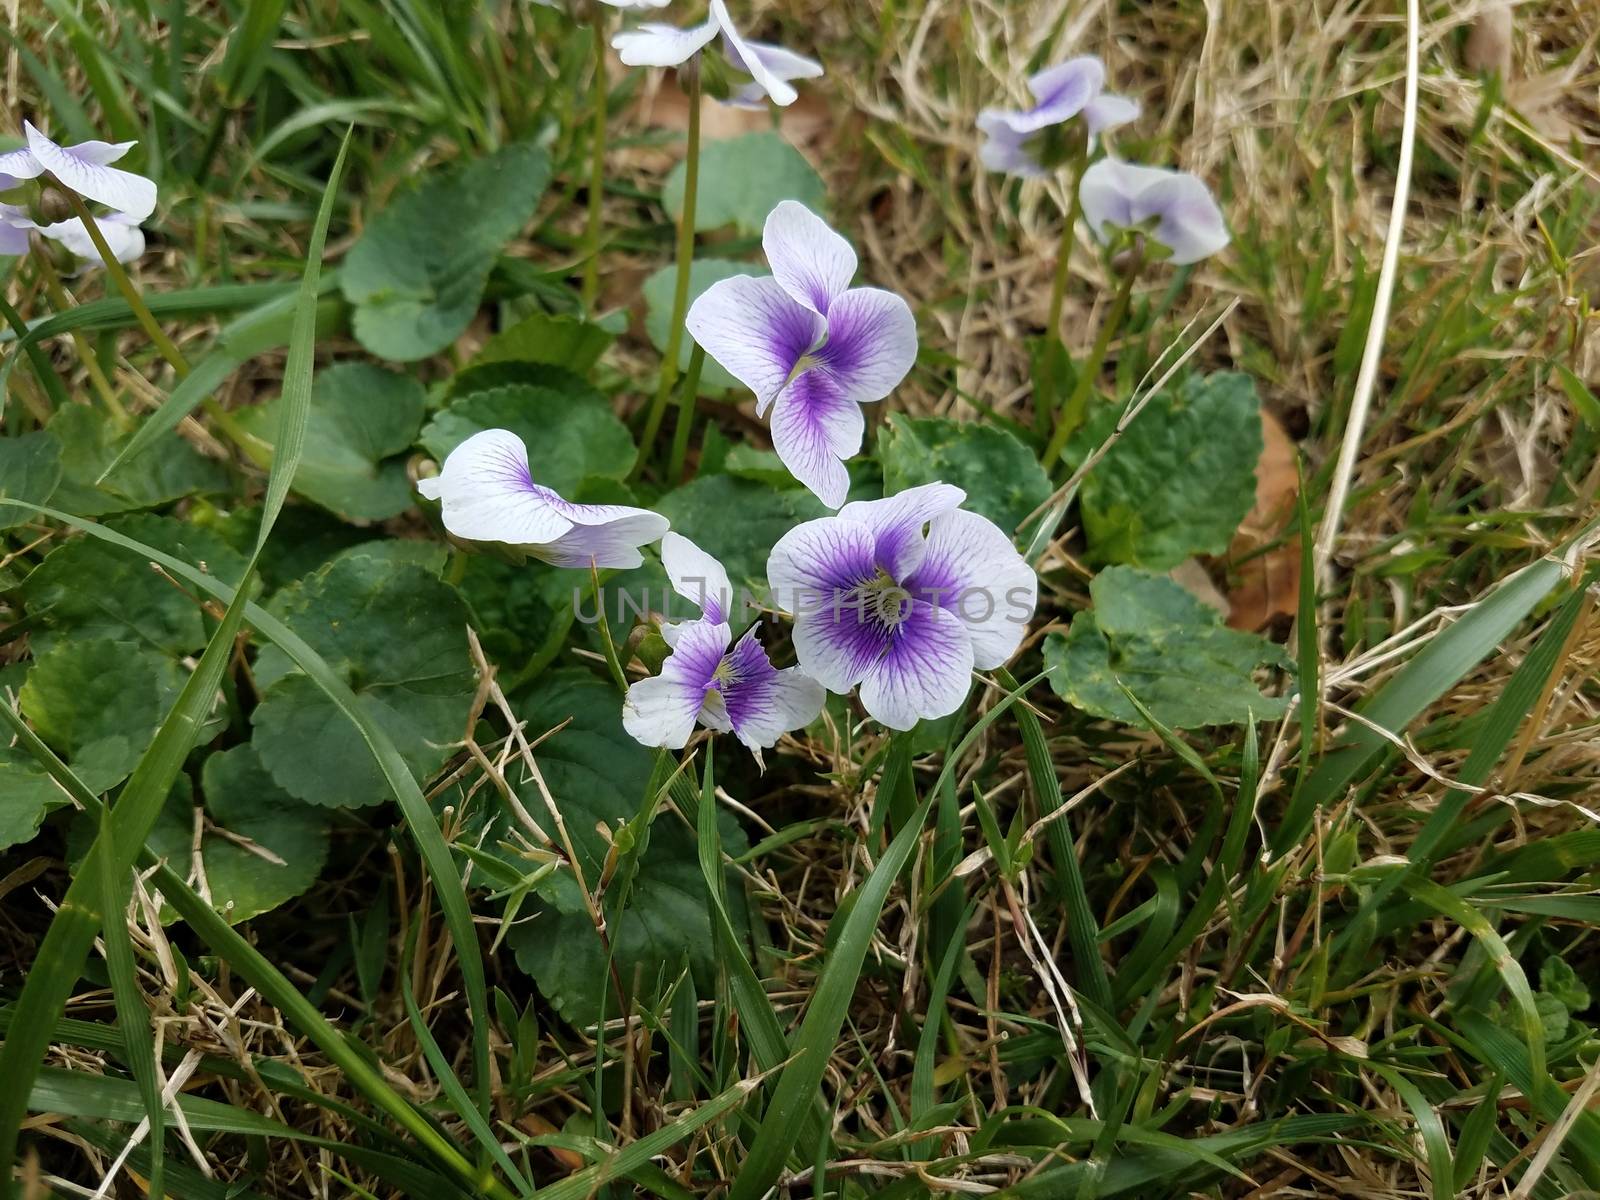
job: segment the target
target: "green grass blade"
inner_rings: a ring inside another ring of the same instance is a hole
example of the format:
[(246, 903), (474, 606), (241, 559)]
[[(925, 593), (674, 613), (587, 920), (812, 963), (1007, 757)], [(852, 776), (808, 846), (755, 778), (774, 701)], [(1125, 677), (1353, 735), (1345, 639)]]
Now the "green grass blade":
[(1455, 1200), (1455, 1163), (1445, 1127), (1436, 1109), (1418, 1087), (1400, 1071), (1381, 1064), (1371, 1064), (1372, 1069), (1392, 1085), (1411, 1111), (1423, 1142), (1430, 1176), (1430, 1193), (1434, 1200)]
[(520, 1195), (532, 1195), (532, 1188), (503, 1149), (484, 1116), (478, 1110), (457, 1077), (449, 1061), (435, 1039), (417, 1002), (411, 984), (411, 967), (420, 926), (413, 924), (406, 955), (398, 975), (402, 998), (410, 1024), (427, 1061), (453, 1109), (509, 1179)]
[[(232, 656), (248, 603), (249, 586), (276, 511), (264, 514), (255, 552), (237, 586), (226, 593), (227, 608), (197, 664), (123, 790), (111, 816), (112, 844), (103, 847), (98, 839), (85, 860), (88, 865), (74, 877), (39, 950), (37, 964), (25, 980), (12, 1030), (0, 1052), (0, 1076), (9, 1082), (0, 1100), (0, 1163), (13, 1161), (29, 1085), (41, 1064), (51, 1029), (78, 977), (103, 914), (100, 874), (109, 870), (119, 878), (130, 868), (163, 807), (173, 782), (197, 740)], [(302, 426), (309, 408), (311, 348), (306, 346), (301, 357), (300, 377), (285, 375), (286, 422), (291, 411)], [(311, 286), (301, 290), (302, 303), (313, 307), (320, 254), (307, 263)], [(275, 463), (273, 477), (292, 474), (298, 458), (282, 454)], [(325, 201), (315, 242), (320, 247), (332, 201)], [(13, 1186), (9, 1174), (0, 1179), (0, 1200), (8, 1200)], [(331, 197), (337, 186), (337, 167), (326, 191)], [(291, 391), (303, 392), (298, 404), (288, 400)], [(310, 334), (314, 312), (302, 326)], [(83, 529), (90, 523), (71, 521)]]
[(562, 1180), (540, 1189), (538, 1195), (545, 1200), (585, 1200), (589, 1197), (605, 1194), (602, 1189), (612, 1181), (626, 1177), (698, 1130), (734, 1110), (760, 1085), (764, 1076), (757, 1076), (736, 1083), (693, 1111), (662, 1127), (635, 1140), (609, 1157)]
[[(1458, 782), (1474, 787), (1484, 784), (1553, 673), (1561, 668), (1560, 655), (1586, 601), (1585, 588), (1576, 585), (1512, 676), (1473, 735), (1472, 747), (1465, 761), (1452, 775)], [(1372, 926), (1359, 918), (1374, 916), (1408, 876), (1425, 874), (1438, 846), (1456, 827), (1472, 794), (1458, 787), (1447, 791), (1407, 851), (1412, 867), (1406, 872), (1393, 872), (1381, 878), (1362, 900), (1357, 920), (1351, 921), (1335, 940), (1335, 948), (1360, 952), (1362, 943), (1354, 939), (1357, 931)], [(1349, 963), (1345, 971), (1355, 969), (1356, 963)]]
[[(134, 434), (97, 479), (102, 482), (173, 429), (244, 364), (262, 353), (278, 348), (289, 339), (300, 299), (298, 294), (280, 296), (247, 313), (221, 331), (209, 353), (194, 365), (189, 375), (180, 380), (157, 409), (140, 423)], [(335, 296), (326, 296), (317, 307), (317, 330), (319, 335), (336, 327), (343, 314), (343, 303)], [(318, 286), (324, 294), (337, 285), (335, 277), (325, 277)]]
[[(1396, 735), (1499, 646), (1506, 637), (1567, 575), (1566, 567), (1555, 552), (1525, 567), (1496, 588), (1460, 620), (1434, 637), (1414, 658), (1357, 710), (1364, 718)], [(1270, 846), (1274, 857), (1281, 856), (1300, 844), (1316, 812), (1339, 795), (1389, 743), (1379, 733), (1362, 725), (1348, 730), (1343, 745), (1326, 756), (1286, 811)]]
[[(1068, 816), (1054, 818), (1046, 830), (1061, 899), (1066, 911), (1067, 929), (1080, 989), (1094, 1002), (1104, 1008), (1112, 1008), (1111, 987), (1099, 945), (1100, 936), (1098, 920), (1090, 907)], [(1042, 819), (1054, 812), (1062, 805), (1061, 788), (1042, 725), (1034, 712), (1025, 705), (1016, 706), (1016, 721), (1023, 740), (1030, 778)], [(1002, 687), (1013, 689), (1018, 685), (1009, 672), (1002, 670), (995, 673)]]
[(1407, 891), (1416, 899), (1457, 923), (1480, 943), (1504, 983), (1519, 1017), (1528, 1052), (1530, 1071), (1536, 1082), (1546, 1076), (1546, 1050), (1542, 1023), (1539, 1016), (1532, 988), (1521, 965), (1485, 916), (1451, 891), (1428, 880), (1408, 879), (1405, 885)]
[[(370, 1061), (370, 1051), (359, 1049), (334, 1028), (295, 986), (171, 868), (141, 845), (137, 860), (154, 871), (153, 879), (165, 899), (201, 940), (206, 943), (338, 1066), (351, 1085), (414, 1137), (474, 1194), (488, 1195), (496, 1200), (516, 1200), (502, 1184), (476, 1170), (439, 1131), (388, 1084), (379, 1068)], [(69, 795), (92, 814), (108, 811), (98, 797), (52, 752), (9, 706), (0, 705), (0, 719), (9, 724), (18, 741)], [(24, 1014), (19, 1003), (7, 1028), (7, 1050), (21, 1027)]]
[(902, 826), (855, 896), (844, 918), (843, 925), (833, 946), (793, 1044), (793, 1057), (779, 1077), (754, 1142), (732, 1185), (728, 1200), (753, 1200), (765, 1194), (778, 1178), (799, 1135), (803, 1116), (815, 1103), (883, 907), (894, 882), (910, 858), (938, 791), (935, 787), (919, 805), (911, 820)]
[(161, 1100), (162, 1086), (152, 1042), (148, 1035), (149, 1017), (138, 982), (132, 940), (124, 920), (130, 895), (127, 871), (117, 872), (113, 854), (114, 838), (107, 809), (101, 809), (100, 829), (102, 925), (106, 964), (124, 1047), (149, 1121), (148, 1141), (150, 1160), (146, 1189), (150, 1200), (162, 1200), (164, 1193), (164, 1135), (165, 1107)]

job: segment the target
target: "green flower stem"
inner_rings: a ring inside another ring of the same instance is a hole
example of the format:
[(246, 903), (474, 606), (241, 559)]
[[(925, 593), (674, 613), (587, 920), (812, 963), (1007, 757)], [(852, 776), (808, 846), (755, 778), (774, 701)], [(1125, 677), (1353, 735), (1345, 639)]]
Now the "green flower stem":
[(659, 430), (673, 385), (678, 376), (678, 362), (686, 317), (693, 250), (699, 166), (701, 89), (700, 71), (698, 63), (691, 65), (688, 104), (687, 150), (683, 199), (678, 228), (674, 301), (657, 390), (647, 417), (634, 470), (636, 475), (648, 457), (651, 446)]
[[(1072, 168), (1068, 184), (1069, 205), (1061, 233), (1046, 325), (1049, 342), (1046, 377), (1053, 385), (1068, 354), (1061, 326), (1061, 320), (1067, 284), (1070, 276), (1070, 261), (1075, 229), (1081, 215), (1080, 185), (1087, 155), (1081, 152), (1072, 159)], [(1053, 394), (1036, 406), (1036, 425), (1042, 437), (1048, 427), (1054, 399)]]
[[(118, 426), (126, 428), (128, 422), (128, 414), (119, 401), (99, 364), (98, 359), (81, 330), (73, 329), (70, 335), (92, 385)], [(64, 313), (74, 306), (71, 297), (67, 294), (48, 251), (41, 247), (31, 258), (53, 306), (58, 313)]]
[(1060, 409), (1053, 434), (1043, 456), (1042, 462), (1046, 470), (1051, 470), (1063, 452), (1072, 433), (1082, 424), (1090, 395), (1106, 356), (1112, 338), (1121, 325), (1128, 309), (1132, 288), (1138, 273), (1136, 268), (1131, 268), (1125, 274), (1119, 286), (1111, 311), (1101, 325), (1096, 340), (1087, 360), (1081, 365), (1074, 389)]
[(606, 663), (614, 683), (625, 696), (628, 690), (628, 685), (625, 673), (609, 628), (609, 624), (605, 615), (604, 595), (597, 569), (591, 562), (591, 577), (596, 604), (597, 624)]
[(683, 479), (687, 449), (694, 413), (699, 383), (705, 358), (704, 348), (697, 344), (693, 348), (690, 362), (679, 391), (679, 410), (675, 429), (667, 478), (669, 484), (675, 485)]
[(608, 96), (606, 72), (606, 38), (605, 11), (599, 0), (590, 0), (590, 16), (593, 35), (594, 69), (592, 88), (593, 121), (590, 152), (591, 156), (584, 268), (581, 296), (584, 313), (592, 316), (598, 292), (598, 271), (601, 237), (604, 179), (604, 166), (607, 137)]
[[(102, 260), (109, 277), (160, 354), (171, 366), (180, 379), (190, 374), (190, 366), (182, 353), (161, 328), (121, 263), (117, 261), (87, 206), (76, 193), (64, 188), (63, 192), (77, 215), (82, 221)], [(231, 441), (255, 461), (260, 462), (261, 442), (242, 429), (228, 412), (209, 395), (201, 403), (206, 412)]]

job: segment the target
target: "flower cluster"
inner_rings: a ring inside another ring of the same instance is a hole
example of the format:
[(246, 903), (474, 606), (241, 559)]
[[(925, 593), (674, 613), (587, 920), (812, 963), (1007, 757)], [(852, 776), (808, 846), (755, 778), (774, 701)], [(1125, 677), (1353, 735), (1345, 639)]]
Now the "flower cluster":
[[(125, 155), (135, 142), (111, 143), (92, 140), (64, 148), (28, 122), (24, 123), (26, 146), (0, 155), (0, 192), (16, 187), (22, 181), (48, 175), (76, 197), (106, 205), (112, 211), (93, 218), (98, 229), (117, 262), (128, 262), (142, 254), (146, 243), (139, 224), (153, 212), (157, 197), (156, 184), (146, 177), (110, 166)], [(29, 233), (35, 231), (92, 263), (101, 259), (81, 216), (43, 225), (36, 223), (21, 206), (0, 203), (0, 254), (21, 255), (29, 250)]]
[(771, 550), (766, 571), (776, 606), (792, 616), (797, 667), (776, 668), (753, 625), (741, 632), (730, 578), (722, 565), (647, 509), (573, 503), (534, 481), (522, 439), (495, 428), (473, 435), (449, 453), (438, 476), (418, 482), (423, 496), (439, 501), (445, 529), (460, 539), (503, 543), (558, 566), (626, 569), (642, 564), (641, 547), (660, 541), (662, 564), (674, 590), (699, 608), (699, 618), (661, 626), (669, 652), (659, 673), (630, 686), (623, 716), (629, 733), (646, 745), (681, 749), (697, 725), (734, 735), (755, 754), (817, 718), (827, 691), (843, 695), (856, 690), (867, 713), (889, 728), (902, 730), (960, 708), (975, 670), (999, 667), (1019, 648), (1036, 605), (1037, 579), (1005, 533), (986, 518), (962, 509), (964, 490), (941, 482), (912, 488), (883, 499), (846, 504), (836, 515), (802, 523), (781, 537)]
[[(988, 169), (1030, 179), (1048, 178), (1054, 168), (1090, 157), (1099, 134), (1132, 121), (1141, 113), (1137, 102), (1103, 91), (1106, 75), (1103, 63), (1095, 56), (1080, 56), (1038, 73), (1027, 82), (1036, 104), (1027, 111), (983, 110), (976, 123), (985, 138), (978, 155)], [(1112, 243), (1121, 233), (1149, 240), (1175, 265), (1191, 264), (1218, 252), (1228, 244), (1229, 236), (1222, 213), (1206, 185), (1195, 175), (1172, 169), (1137, 165), (1106, 156), (1085, 167), (1078, 182), (1078, 198), (1091, 233), (1103, 244)], [(1081, 117), (1083, 132), (1077, 141), (1066, 134), (1065, 126)]]

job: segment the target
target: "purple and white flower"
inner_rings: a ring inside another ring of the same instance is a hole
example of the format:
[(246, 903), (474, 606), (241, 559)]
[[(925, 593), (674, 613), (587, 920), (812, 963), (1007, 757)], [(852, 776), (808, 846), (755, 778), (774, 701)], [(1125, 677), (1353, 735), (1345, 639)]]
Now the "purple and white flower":
[(775, 669), (753, 627), (735, 641), (729, 620), (733, 600), (726, 571), (719, 562), (682, 536), (668, 532), (662, 540), (662, 560), (675, 591), (701, 607), (701, 618), (662, 627), (671, 650), (658, 675), (632, 684), (624, 702), (623, 723), (629, 734), (646, 746), (682, 749), (698, 723), (718, 732), (732, 732), (761, 762), (761, 750), (774, 746), (783, 733), (808, 725), (820, 712), (826, 697), (824, 688), (797, 668)]
[(1078, 56), (1033, 75), (1027, 85), (1036, 102), (1029, 110), (985, 109), (978, 117), (977, 126), (987, 137), (980, 149), (980, 158), (987, 169), (1040, 179), (1048, 174), (1034, 150), (1034, 139), (1044, 131), (1081, 115), (1090, 138), (1137, 118), (1141, 107), (1132, 99), (1103, 91), (1106, 73), (1102, 61), (1094, 55)]
[(1084, 171), (1079, 196), (1085, 220), (1098, 241), (1107, 242), (1113, 229), (1139, 230), (1168, 250), (1170, 261), (1179, 266), (1196, 262), (1222, 250), (1231, 240), (1221, 211), (1207, 186), (1193, 174), (1171, 169), (1137, 165), (1106, 157)]
[(684, 64), (707, 47), (719, 34), (723, 37), (725, 58), (733, 68), (752, 77), (752, 82), (737, 89), (728, 102), (744, 107), (758, 107), (765, 97), (782, 107), (791, 104), (799, 97), (790, 80), (822, 76), (821, 64), (775, 45), (744, 40), (731, 19), (724, 0), (711, 0), (708, 18), (703, 24), (686, 28), (651, 22), (615, 35), (611, 43), (623, 63), (630, 66), (674, 67)]
[(687, 314), (687, 328), (707, 353), (756, 394), (758, 416), (770, 410), (774, 448), (787, 469), (830, 507), (842, 505), (850, 483), (843, 461), (859, 452), (865, 430), (861, 404), (883, 399), (904, 378), (916, 359), (917, 337), (913, 314), (903, 298), (882, 289), (850, 287), (858, 258), (847, 242), (801, 203), (786, 200), (775, 207), (764, 224), (763, 245), (773, 275), (766, 277), (743, 275), (720, 281), (697, 298)]
[(802, 523), (779, 540), (770, 554), (767, 571), (777, 605), (795, 615), (794, 639), (801, 670), (841, 695), (858, 686), (866, 712), (889, 728), (902, 730), (956, 711), (967, 694), (972, 670), (1002, 666), (1019, 648), (1037, 603), (1037, 577), (1003, 532), (988, 519), (960, 508), (966, 494), (959, 487), (933, 482), (881, 500), (847, 504), (837, 515)]
[[(85, 259), (88, 267), (102, 266), (102, 259), (81, 219), (75, 218), (40, 226), (30, 218), (26, 210), (18, 206), (0, 203), (0, 255), (23, 255), (30, 249), (29, 233), (34, 231), (61, 244), (74, 254)], [(125, 263), (143, 255), (145, 248), (144, 233), (135, 220), (126, 214), (113, 212), (96, 218), (96, 224), (116, 260)]]
[(575, 504), (533, 480), (523, 439), (505, 429), (489, 429), (470, 436), (449, 453), (437, 477), (418, 480), (418, 491), (426, 498), (440, 501), (445, 529), (460, 539), (506, 543), (555, 566), (633, 569), (643, 563), (639, 548), (657, 541), (669, 530), (667, 519), (646, 510), (618, 505)]
[(32, 179), (48, 172), (64, 187), (84, 198), (104, 204), (137, 224), (153, 212), (157, 197), (156, 184), (149, 178), (108, 165), (123, 157), (136, 142), (111, 143), (100, 141), (88, 141), (64, 148), (28, 122), (24, 122), (26, 147), (0, 155), (0, 174), (18, 179)]

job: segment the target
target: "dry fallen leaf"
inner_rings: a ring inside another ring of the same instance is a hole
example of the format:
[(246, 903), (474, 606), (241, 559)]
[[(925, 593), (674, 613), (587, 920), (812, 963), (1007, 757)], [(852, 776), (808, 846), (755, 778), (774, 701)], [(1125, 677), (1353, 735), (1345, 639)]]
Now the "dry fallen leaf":
[(1274, 542), (1293, 520), (1298, 486), (1295, 446), (1279, 421), (1269, 412), (1262, 411), (1264, 447), (1257, 465), (1256, 502), (1238, 529), (1229, 548), (1230, 575), (1238, 582), (1228, 594), (1229, 610), (1226, 622), (1233, 628), (1258, 632), (1279, 617), (1293, 617), (1297, 609), (1300, 580), (1300, 542), (1296, 536), (1259, 554), (1260, 548)]

